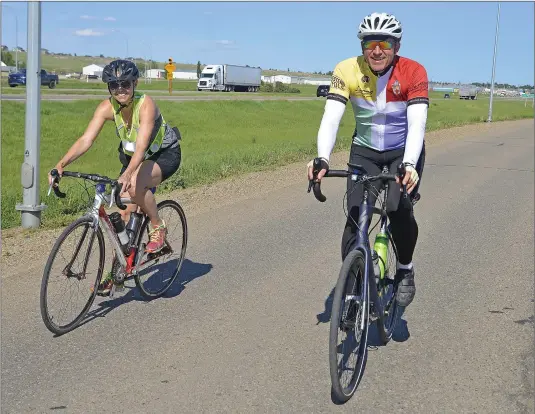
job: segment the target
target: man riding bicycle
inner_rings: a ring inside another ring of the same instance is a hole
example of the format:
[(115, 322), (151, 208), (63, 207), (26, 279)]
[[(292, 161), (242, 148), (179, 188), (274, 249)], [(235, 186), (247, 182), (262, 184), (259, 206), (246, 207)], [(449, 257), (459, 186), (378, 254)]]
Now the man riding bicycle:
[[(387, 202), (387, 211), (389, 216), (392, 236), (398, 252), (397, 270), (395, 279), (398, 284), (397, 299), (399, 305), (405, 307), (411, 303), (415, 295), (414, 269), (412, 261), (418, 235), (418, 229), (411, 202), (405, 202), (401, 196), (401, 183), (407, 185), (407, 191), (412, 199), (417, 195), (424, 164), (425, 154), (424, 136), (429, 103), (428, 94), (428, 80), (425, 68), (417, 62), (397, 55), (402, 37), (402, 26), (395, 16), (384, 13), (371, 13), (359, 24), (358, 37), (361, 41), (362, 55), (338, 62), (334, 70), (317, 139), (318, 153), (321, 169), (317, 176), (319, 182), (329, 168), (329, 158), (336, 141), (337, 131), (348, 100), (352, 104), (356, 120), (356, 126), (350, 151), (349, 163), (361, 165), (370, 175), (379, 174), (383, 166), (387, 165), (391, 173), (395, 173), (399, 164), (404, 163), (406, 173), (402, 179), (390, 186)], [(359, 207), (363, 193), (363, 184), (354, 184), (349, 176), (347, 183), (347, 201), (349, 214), (342, 237), (341, 247), (342, 259), (349, 253), (356, 238)], [(369, 191), (369, 203), (375, 204), (377, 193)], [(313, 179), (312, 160), (308, 165), (308, 178)]]
[[(71, 147), (55, 167), (61, 176), (64, 168), (89, 150), (106, 121), (114, 121), (116, 129), (116, 133), (120, 141), (118, 148), (120, 162), (123, 166), (120, 172), (118, 182), (122, 184), (122, 197), (131, 197), (134, 204), (130, 204), (126, 210), (120, 212), (124, 221), (128, 221), (130, 214), (139, 207), (149, 216), (152, 229), (149, 233), (150, 240), (146, 247), (147, 252), (157, 252), (163, 248), (167, 231), (165, 223), (159, 216), (153, 189), (176, 172), (179, 168), (181, 161), (180, 135), (178, 129), (169, 125), (164, 119), (158, 107), (150, 97), (135, 90), (140, 75), (136, 64), (127, 60), (115, 60), (106, 65), (102, 74), (102, 79), (107, 85), (111, 96), (99, 104), (94, 113), (93, 117), (84, 133)], [(106, 278), (99, 287), (99, 293), (108, 293), (112, 282)], [(49, 184), (53, 180), (49, 173)]]

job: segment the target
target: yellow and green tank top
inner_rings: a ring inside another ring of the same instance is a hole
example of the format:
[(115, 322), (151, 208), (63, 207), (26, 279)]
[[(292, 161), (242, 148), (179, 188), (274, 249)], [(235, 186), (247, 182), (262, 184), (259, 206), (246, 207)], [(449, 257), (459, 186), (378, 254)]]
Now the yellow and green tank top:
[[(117, 136), (121, 139), (123, 152), (131, 157), (134, 153), (136, 148), (136, 141), (140, 126), (140, 121), (139, 117), (141, 105), (143, 104), (146, 95), (135, 91), (134, 98), (132, 120), (130, 130), (128, 131), (124, 120), (120, 111), (120, 104), (114, 99), (110, 97), (110, 101), (114, 110), (114, 118)], [(145, 154), (145, 158), (155, 153), (161, 148), (166, 130), (166, 123), (161, 114), (155, 122), (154, 128), (151, 134), (150, 142)]]

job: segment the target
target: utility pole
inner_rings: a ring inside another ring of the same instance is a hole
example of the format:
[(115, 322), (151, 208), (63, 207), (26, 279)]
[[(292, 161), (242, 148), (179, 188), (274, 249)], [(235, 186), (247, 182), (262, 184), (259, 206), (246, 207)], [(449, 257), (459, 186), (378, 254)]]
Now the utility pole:
[(14, 207), (21, 212), (22, 225), (24, 228), (39, 227), (41, 220), (41, 211), (47, 207), (43, 204), (38, 205), (40, 196), (39, 187), (40, 127), (40, 111), (41, 61), (40, 57), (41, 45), (41, 1), (36, 1), (28, 1), (27, 56), (26, 81), (26, 104), (24, 161), (21, 170), (21, 182), (23, 189), (23, 204), (18, 204)]
[(490, 92), (490, 96), (488, 116), (487, 122), (492, 122), (492, 109), (494, 89), (495, 75), (496, 58), (497, 52), (498, 38), (499, 30), (500, 2), (498, 2), (497, 20), (496, 25), (495, 41), (494, 50), (493, 64), (491, 84)]

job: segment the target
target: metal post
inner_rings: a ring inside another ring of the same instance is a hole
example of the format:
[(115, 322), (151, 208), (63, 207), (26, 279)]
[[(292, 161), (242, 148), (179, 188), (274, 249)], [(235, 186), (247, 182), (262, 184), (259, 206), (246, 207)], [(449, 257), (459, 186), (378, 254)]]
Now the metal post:
[(41, 211), (47, 207), (43, 204), (38, 205), (39, 199), (39, 167), (40, 145), (40, 103), (41, 69), (40, 51), (41, 47), (41, 1), (28, 2), (28, 32), (26, 83), (26, 107), (25, 130), (25, 145), (24, 160), (21, 170), (21, 183), (23, 187), (23, 204), (17, 204), (15, 208), (21, 211), (22, 225), (25, 228), (40, 226)]
[(498, 1), (498, 7), (496, 27), (495, 40), (494, 51), (493, 64), (491, 84), (490, 93), (490, 97), (488, 117), (487, 122), (492, 122), (492, 109), (494, 89), (495, 73), (496, 60), (498, 40), (499, 26), (500, 4)]

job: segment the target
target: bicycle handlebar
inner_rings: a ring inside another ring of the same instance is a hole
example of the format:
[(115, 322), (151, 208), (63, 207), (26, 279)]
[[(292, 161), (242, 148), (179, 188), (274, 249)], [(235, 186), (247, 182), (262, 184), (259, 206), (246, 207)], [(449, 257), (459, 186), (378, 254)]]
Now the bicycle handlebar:
[[(115, 180), (108, 178), (110, 177), (103, 176), (96, 174), (88, 174), (77, 172), (64, 171), (62, 175), (63, 176), (81, 178), (87, 179), (98, 183), (107, 184), (111, 185), (112, 189), (112, 197), (119, 209), (124, 210), (128, 207), (122, 203), (120, 195), (121, 194), (122, 184)], [(53, 177), (53, 181), (51, 187), (58, 198), (65, 198), (66, 194), (60, 191), (59, 186), (59, 182), (61, 178), (57, 169), (53, 169), (49, 174)], [(48, 193), (50, 195), (50, 187)]]
[[(316, 178), (321, 169), (321, 161), (317, 157), (313, 162), (313, 179), (309, 181), (308, 194), (312, 188), (315, 198), (321, 202), (326, 202), (326, 196), (321, 191), (321, 182), (315, 181)], [(372, 176), (366, 174), (368, 173), (358, 174), (362, 181), (375, 181), (379, 180), (388, 181), (396, 181), (396, 177), (404, 177), (405, 173), (405, 165), (399, 164), (397, 174), (386, 173), (382, 173)], [(324, 176), (325, 177), (346, 177), (357, 173), (348, 170), (328, 170)], [(403, 197), (407, 199), (408, 195), (406, 185), (403, 185)], [(359, 168), (363, 167), (348, 163), (348, 167)]]

